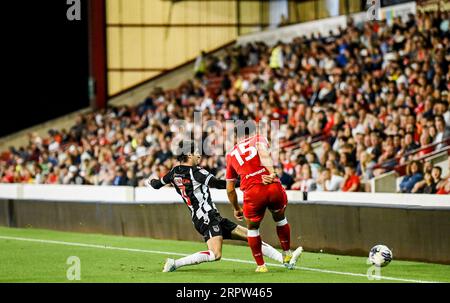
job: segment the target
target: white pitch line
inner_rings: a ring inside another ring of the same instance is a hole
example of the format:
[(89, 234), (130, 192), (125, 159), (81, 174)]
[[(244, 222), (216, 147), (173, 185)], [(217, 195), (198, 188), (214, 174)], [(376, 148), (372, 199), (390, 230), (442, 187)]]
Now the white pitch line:
[[(71, 242), (48, 240), (42, 239), (26, 238), (18, 237), (0, 236), (0, 239), (32, 242), (39, 243), (62, 245), (71, 246), (94, 248), (113, 250), (135, 252), (149, 253), (156, 254), (166, 255), (187, 256), (188, 254), (179, 253), (140, 249), (117, 247), (102, 245), (91, 244)], [(367, 278), (367, 275), (363, 274), (336, 271), (312, 268), (307, 267), (297, 266), (296, 268), (303, 270), (318, 272), (323, 273), (343, 275), (352, 276), (363, 277)], [(407, 282), (418, 283), (443, 283), (436, 281), (430, 281), (416, 280), (400, 278), (381, 276), (381, 279), (387, 280)], [(222, 258), (221, 260), (230, 262), (250, 264), (255, 264), (255, 262), (246, 260), (227, 258)], [(267, 265), (277, 267), (285, 267), (282, 264), (266, 263)]]

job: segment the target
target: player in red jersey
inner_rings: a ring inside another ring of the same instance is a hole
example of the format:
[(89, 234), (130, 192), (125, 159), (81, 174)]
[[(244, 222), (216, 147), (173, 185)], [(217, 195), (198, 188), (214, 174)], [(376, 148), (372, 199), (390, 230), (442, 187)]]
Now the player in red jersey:
[[(262, 253), (262, 241), (259, 232), (259, 227), (265, 213), (266, 207), (270, 210), (273, 218), (277, 225), (277, 233), (283, 252), (283, 263), (288, 268), (293, 269), (302, 251), (301, 246), (292, 253), (290, 245), (290, 226), (285, 216), (285, 211), (287, 204), (287, 197), (286, 193), (274, 171), (273, 162), (269, 150), (269, 144), (266, 138), (258, 134), (254, 122), (246, 123), (247, 136), (238, 137), (238, 143), (226, 156), (227, 167), (226, 172), (228, 198), (234, 209), (234, 214), (237, 219), (242, 221), (245, 216), (248, 230), (248, 242), (255, 260), (258, 266), (255, 272), (267, 272)], [(244, 194), (244, 204), (243, 209), (239, 206), (235, 186), (235, 181), (239, 176), (241, 181), (240, 187)]]

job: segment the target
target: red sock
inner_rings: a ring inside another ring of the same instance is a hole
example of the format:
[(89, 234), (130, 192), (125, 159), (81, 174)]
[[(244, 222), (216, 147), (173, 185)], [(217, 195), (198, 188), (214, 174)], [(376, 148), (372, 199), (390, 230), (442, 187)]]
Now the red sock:
[(290, 225), (287, 223), (281, 226), (277, 226), (277, 233), (281, 246), (284, 251), (286, 251), (290, 250)]
[(260, 266), (264, 264), (264, 261), (262, 251), (262, 241), (260, 235), (256, 235), (258, 236), (248, 236), (248, 242), (250, 247), (252, 251), (253, 256), (258, 266)]

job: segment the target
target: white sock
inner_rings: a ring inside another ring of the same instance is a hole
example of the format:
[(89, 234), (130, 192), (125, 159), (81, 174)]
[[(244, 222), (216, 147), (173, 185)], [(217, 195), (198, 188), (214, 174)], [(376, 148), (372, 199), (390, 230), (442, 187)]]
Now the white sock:
[(211, 250), (207, 251), (198, 252), (194, 254), (175, 260), (175, 267), (178, 268), (189, 265), (193, 265), (198, 264), (205, 262), (210, 262), (215, 261), (215, 257), (214, 253)]
[(276, 222), (276, 225), (279, 227), (283, 226), (288, 224), (287, 218), (284, 218), (284, 219), (278, 222)]
[(264, 242), (262, 242), (262, 251), (263, 255), (268, 257), (280, 263), (283, 263), (283, 258), (282, 253), (276, 250), (275, 248)]

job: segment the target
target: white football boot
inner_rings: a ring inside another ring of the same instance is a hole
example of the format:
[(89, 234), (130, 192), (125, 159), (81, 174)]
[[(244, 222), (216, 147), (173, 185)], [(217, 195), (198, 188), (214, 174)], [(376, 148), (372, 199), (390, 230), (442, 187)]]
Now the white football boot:
[(303, 251), (303, 249), (300, 245), (292, 254), (292, 257), (290, 261), (289, 262), (288, 268), (290, 269), (294, 269), (297, 262)]
[(163, 271), (164, 272), (172, 272), (176, 270), (175, 264), (175, 260), (170, 258), (168, 258), (168, 260), (167, 258), (164, 266)]

